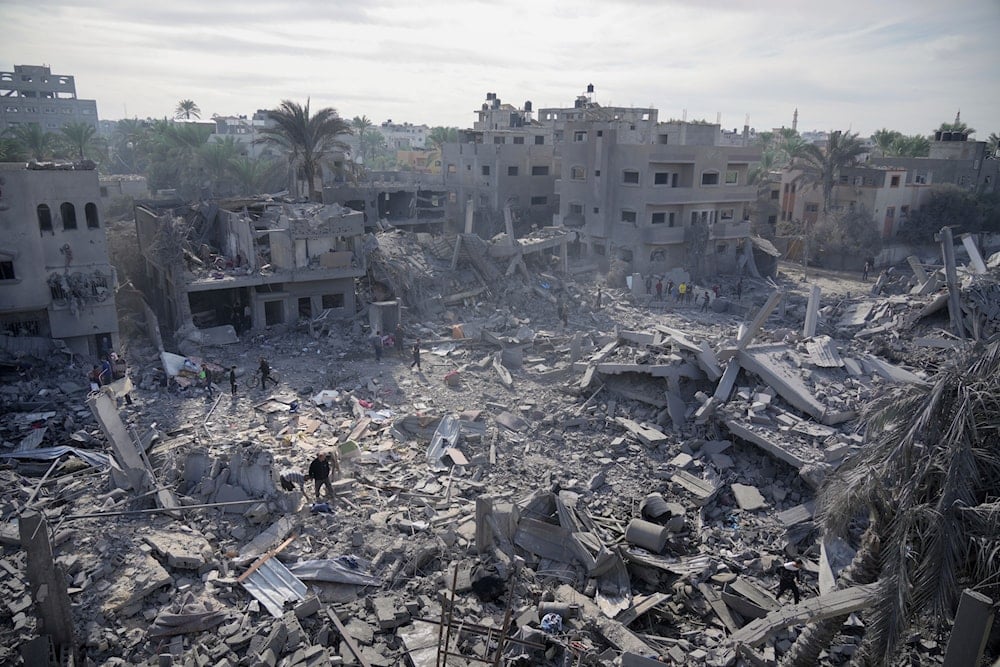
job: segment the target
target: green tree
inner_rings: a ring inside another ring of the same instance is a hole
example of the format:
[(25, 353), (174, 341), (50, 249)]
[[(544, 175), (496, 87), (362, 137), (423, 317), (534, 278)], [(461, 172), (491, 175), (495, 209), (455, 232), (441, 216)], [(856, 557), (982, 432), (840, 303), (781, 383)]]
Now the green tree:
[(24, 148), (13, 135), (13, 130), (9, 128), (0, 134), (0, 161), (11, 162), (27, 161), (28, 155)]
[(38, 123), (28, 123), (15, 127), (11, 133), (13, 138), (27, 155), (29, 159), (44, 160), (53, 157), (58, 144), (58, 135), (45, 131)]
[(135, 118), (118, 120), (112, 133), (110, 147), (112, 156), (110, 160), (112, 173), (129, 173), (136, 174), (145, 171), (148, 163), (148, 152), (150, 137), (149, 124), (145, 121)]
[(431, 148), (440, 152), (443, 145), (447, 143), (455, 143), (459, 141), (459, 129), (456, 127), (437, 126), (430, 129), (426, 137), (426, 143), (429, 143)]
[(944, 226), (952, 227), (955, 234), (980, 230), (981, 214), (975, 195), (954, 185), (944, 184), (934, 186), (927, 202), (916, 211), (911, 213), (906, 225), (900, 231), (900, 238), (911, 243), (929, 243), (934, 241), (935, 234)]
[[(879, 230), (873, 223), (871, 214), (863, 210), (858, 210), (839, 215), (829, 215), (819, 220), (812, 231), (815, 242), (815, 252), (821, 256), (833, 256), (842, 262), (852, 257), (857, 261), (870, 255), (875, 255), (881, 248), (882, 242)], [(828, 268), (858, 268), (855, 266), (831, 266), (827, 261), (822, 264)]]
[(207, 178), (212, 196), (230, 194), (229, 179), (232, 173), (231, 168), (234, 161), (241, 154), (241, 148), (233, 136), (229, 135), (218, 141), (210, 141), (198, 147), (197, 152), (197, 159)]
[(938, 131), (964, 132), (965, 134), (970, 135), (976, 133), (975, 129), (968, 126), (966, 123), (961, 121), (959, 115), (956, 115), (956, 120), (950, 123), (946, 122), (942, 122), (938, 129)]
[(373, 156), (368, 153), (369, 144), (373, 134), (378, 132), (373, 130), (374, 126), (373, 122), (365, 115), (354, 117), (351, 122), (351, 127), (354, 133), (358, 137), (359, 152), (363, 160), (368, 160)]
[(901, 132), (885, 128), (881, 128), (871, 135), (871, 139), (877, 149), (884, 156), (896, 155), (893, 148), (893, 144), (904, 136)]
[(928, 157), (930, 149), (930, 142), (927, 137), (920, 135), (901, 135), (892, 143), (890, 155), (905, 157)]
[(857, 159), (865, 150), (856, 133), (845, 133), (837, 131), (830, 133), (826, 147), (821, 147), (814, 144), (805, 144), (793, 154), (793, 164), (803, 172), (803, 180), (821, 188), (823, 199), (823, 213), (829, 212), (834, 184), (838, 181), (841, 169), (856, 163)]
[(286, 150), (290, 166), (301, 172), (305, 180), (308, 198), (319, 201), (321, 194), (322, 183), (319, 190), (315, 190), (315, 179), (318, 173), (322, 182), (321, 169), (326, 158), (336, 150), (346, 150), (346, 145), (337, 137), (353, 133), (351, 127), (338, 115), (335, 109), (329, 107), (321, 109), (314, 114), (310, 113), (310, 100), (304, 106), (289, 100), (284, 100), (278, 108), (269, 113), (276, 126), (261, 130), (262, 140)]
[[(865, 535), (851, 569), (854, 583), (878, 582), (874, 606), (867, 616), (862, 652), (870, 664), (897, 664), (903, 641), (915, 632), (950, 629), (962, 588), (970, 587), (995, 599), (1000, 590), (1000, 507), (996, 490), (1000, 485), (1000, 462), (996, 456), (1000, 436), (1000, 339), (974, 348), (938, 374), (931, 384), (895, 387), (876, 400), (864, 413), (868, 443), (824, 484), (817, 498), (817, 517), (827, 534), (851, 539), (850, 527), (860, 520), (866, 522)], [(834, 617), (806, 627), (781, 664), (785, 665), (812, 665), (840, 629), (846, 617)]]
[(989, 135), (987, 142), (987, 152), (989, 156), (996, 157), (1000, 157), (998, 153), (1000, 150), (1000, 135), (994, 132)]
[(193, 117), (196, 119), (200, 119), (200, 114), (201, 110), (195, 102), (189, 99), (184, 99), (179, 101), (175, 109), (175, 114), (174, 118), (179, 119), (183, 118), (189, 120)]
[(93, 125), (83, 122), (75, 122), (64, 125), (61, 129), (62, 138), (76, 153), (77, 158), (80, 160), (86, 159), (88, 150), (94, 151), (96, 147), (95, 139), (96, 129)]
[(166, 120), (158, 120), (153, 122), (149, 129), (149, 138), (147, 142), (147, 153), (149, 161), (148, 178), (151, 190), (174, 189), (184, 198), (194, 198), (203, 195), (201, 188), (205, 181), (205, 170), (199, 159), (201, 147), (205, 145), (212, 133), (212, 128), (192, 124), (176, 123)]
[(242, 195), (253, 195), (267, 191), (268, 187), (273, 184), (279, 167), (278, 163), (272, 160), (260, 159), (255, 159), (245, 156), (241, 156), (233, 159), (229, 166), (229, 171), (237, 185), (238, 193)]

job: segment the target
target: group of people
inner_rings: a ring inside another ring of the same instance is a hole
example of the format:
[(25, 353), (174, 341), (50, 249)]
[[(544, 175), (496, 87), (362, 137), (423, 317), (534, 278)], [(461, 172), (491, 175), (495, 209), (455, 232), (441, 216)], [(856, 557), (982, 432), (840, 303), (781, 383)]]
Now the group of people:
[[(375, 358), (377, 363), (381, 363), (384, 348), (391, 347), (398, 349), (400, 355), (405, 354), (404, 341), (402, 325), (398, 324), (393, 334), (389, 334), (383, 335), (382, 330), (377, 330), (371, 334), (369, 338), (372, 346)], [(417, 338), (411, 348), (412, 358), (411, 369), (415, 368), (421, 372), (421, 340)]]
[[(661, 278), (657, 278), (654, 284), (652, 276), (647, 276), (645, 282), (646, 294), (650, 296), (656, 301), (665, 301), (669, 299), (679, 304), (695, 304), (700, 303), (701, 311), (706, 312), (713, 298), (712, 293), (717, 300), (721, 294), (721, 288), (717, 283), (709, 290), (705, 290), (699, 295), (694, 285), (688, 282), (683, 281), (676, 285), (670, 279), (665, 286)], [(742, 297), (742, 278), (736, 286), (736, 294), (738, 302)]]

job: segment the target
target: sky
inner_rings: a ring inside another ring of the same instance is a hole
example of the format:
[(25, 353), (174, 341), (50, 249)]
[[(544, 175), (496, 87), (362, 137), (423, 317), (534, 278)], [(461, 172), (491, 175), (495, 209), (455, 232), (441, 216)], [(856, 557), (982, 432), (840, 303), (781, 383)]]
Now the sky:
[(720, 120), (724, 128), (742, 128), (747, 114), (757, 131), (791, 125), (793, 109), (799, 108), (798, 130), (850, 130), (867, 136), (883, 126), (909, 134), (928, 134), (961, 110), (961, 120), (977, 130), (978, 140), (1000, 130), (1000, 0), (840, 0), (834, 3), (811, 0), (579, 0), (571, 3), (546, 0), (397, 0), (175, 1), (152, 4), (125, 0), (0, 0), (0, 71), (11, 71), (14, 65), (50, 65), (53, 74), (75, 75), (78, 98), (96, 99), (101, 119), (172, 116), (179, 100), (194, 99), (204, 116), (246, 114), (276, 106), (285, 99), (336, 109), (343, 117), (366, 115), (373, 121), (471, 127), (488, 91), (519, 107), (531, 99), (535, 108), (571, 106), (589, 83), (595, 86), (594, 100), (603, 105), (657, 107), (661, 118)]

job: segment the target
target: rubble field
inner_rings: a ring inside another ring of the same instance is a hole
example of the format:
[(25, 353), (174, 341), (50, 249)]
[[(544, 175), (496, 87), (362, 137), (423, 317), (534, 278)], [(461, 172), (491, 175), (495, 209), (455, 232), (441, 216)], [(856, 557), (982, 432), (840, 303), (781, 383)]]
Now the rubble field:
[[(858, 412), (889, 385), (926, 382), (965, 342), (951, 332), (942, 270), (884, 273), (875, 281), (781, 263), (776, 279), (747, 278), (719, 277), (696, 287), (693, 302), (658, 301), (635, 282), (632, 291), (595, 271), (561, 275), (539, 260), (521, 264), (519, 280), (488, 285), (473, 265), (453, 264), (449, 244), (422, 234), (379, 232), (369, 300), (401, 301), (403, 341), (375, 359), (365, 310), (347, 322), (315, 321), (246, 335), (233, 344), (185, 349), (182, 357), (206, 370), (216, 386), (168, 379), (161, 352), (133, 326), (128, 338), (129, 384), (88, 391), (86, 364), (39, 340), (4, 339), (0, 409), (1, 664), (28, 664), (42, 654), (39, 591), (33, 591), (25, 527), (41, 516), (57, 574), (65, 579), (78, 664), (113, 665), (648, 665), (776, 664), (811, 615), (832, 607), (853, 615), (820, 664), (847, 664), (861, 640), (865, 598), (854, 589), (837, 591), (836, 574), (850, 562), (858, 545), (823, 537), (813, 520), (815, 494), (829, 474), (866, 444)], [(997, 261), (984, 272), (960, 271), (968, 330), (984, 338), (998, 328)], [(283, 469), (304, 472), (319, 452), (332, 452), (339, 463), (331, 498), (315, 498), (312, 481), (286, 492), (277, 479)], [(777, 598), (777, 566), (793, 557), (803, 557), (802, 604)], [(910, 646), (918, 664), (941, 664), (946, 637), (925, 637)], [(249, 388), (261, 356), (274, 368), (279, 385)], [(422, 349), (420, 369), (411, 367), (416, 340)], [(228, 368), (240, 375), (231, 395)]]

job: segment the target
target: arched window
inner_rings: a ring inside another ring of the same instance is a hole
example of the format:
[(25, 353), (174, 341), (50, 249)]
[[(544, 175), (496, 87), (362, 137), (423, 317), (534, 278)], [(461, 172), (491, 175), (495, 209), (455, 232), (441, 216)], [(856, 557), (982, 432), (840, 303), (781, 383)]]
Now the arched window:
[(85, 206), (85, 216), (88, 228), (93, 229), (99, 228), (98, 210), (96, 204), (92, 203), (87, 203)]
[(37, 214), (40, 231), (45, 232), (52, 232), (53, 230), (51, 211), (47, 204), (39, 204), (37, 207)]
[(74, 204), (67, 202), (63, 202), (60, 207), (60, 212), (62, 219), (64, 230), (77, 229), (77, 223)]

